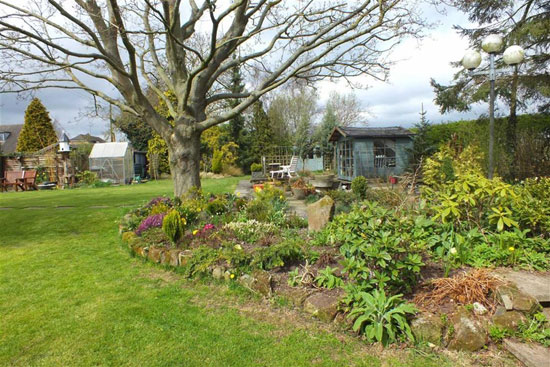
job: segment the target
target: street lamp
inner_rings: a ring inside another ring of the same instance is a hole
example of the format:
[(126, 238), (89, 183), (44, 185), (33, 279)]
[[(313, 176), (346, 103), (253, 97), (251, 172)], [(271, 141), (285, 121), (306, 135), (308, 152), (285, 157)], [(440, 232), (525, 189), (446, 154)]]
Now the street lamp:
[[(493, 151), (494, 149), (494, 115), (495, 93), (495, 86), (496, 74), (505, 70), (495, 69), (495, 58), (496, 54), (501, 52), (504, 43), (502, 37), (497, 34), (491, 34), (484, 39), (481, 46), (484, 51), (489, 54), (489, 72), (473, 72), (481, 64), (482, 58), (480, 53), (475, 50), (470, 50), (466, 52), (462, 60), (462, 64), (465, 69), (469, 70), (472, 75), (488, 75), (490, 82), (490, 92), (489, 115), (490, 119), (489, 126), (489, 137), (488, 178), (493, 179), (494, 163)], [(509, 47), (504, 51), (503, 58), (505, 63), (512, 66), (517, 65), (523, 61), (525, 54), (524, 50), (520, 46), (514, 45)]]

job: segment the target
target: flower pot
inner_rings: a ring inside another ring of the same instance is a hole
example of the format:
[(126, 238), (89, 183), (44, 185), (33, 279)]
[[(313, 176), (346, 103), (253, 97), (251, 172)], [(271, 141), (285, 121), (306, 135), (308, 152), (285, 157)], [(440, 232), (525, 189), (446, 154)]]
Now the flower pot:
[(306, 194), (306, 189), (302, 188), (291, 188), (293, 195), (297, 200), (302, 200), (305, 198)]

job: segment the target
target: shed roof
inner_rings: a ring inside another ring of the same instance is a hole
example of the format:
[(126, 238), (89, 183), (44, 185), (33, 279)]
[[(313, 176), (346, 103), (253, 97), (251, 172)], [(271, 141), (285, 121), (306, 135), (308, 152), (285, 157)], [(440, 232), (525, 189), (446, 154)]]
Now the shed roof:
[(112, 142), (108, 143), (95, 143), (88, 158), (120, 158), (125, 156), (128, 148), (129, 148), (128, 142)]
[(329, 141), (336, 141), (341, 136), (347, 137), (362, 138), (387, 138), (410, 137), (415, 134), (409, 130), (398, 126), (394, 127), (335, 127), (332, 132), (329, 138)]
[(19, 124), (15, 125), (0, 125), (0, 133), (8, 133), (7, 141), (0, 143), (0, 151), (5, 154), (9, 154), (15, 152), (16, 150), (18, 138), (20, 134), (23, 124)]

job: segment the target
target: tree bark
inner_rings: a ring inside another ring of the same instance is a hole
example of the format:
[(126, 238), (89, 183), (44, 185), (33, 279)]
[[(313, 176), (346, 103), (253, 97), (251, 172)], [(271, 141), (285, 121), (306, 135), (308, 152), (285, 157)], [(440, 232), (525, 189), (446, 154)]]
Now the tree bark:
[(193, 187), (201, 188), (200, 175), (200, 132), (195, 132), (188, 134), (173, 134), (168, 144), (169, 158), (171, 173), (174, 184), (174, 195), (178, 197), (188, 192)]

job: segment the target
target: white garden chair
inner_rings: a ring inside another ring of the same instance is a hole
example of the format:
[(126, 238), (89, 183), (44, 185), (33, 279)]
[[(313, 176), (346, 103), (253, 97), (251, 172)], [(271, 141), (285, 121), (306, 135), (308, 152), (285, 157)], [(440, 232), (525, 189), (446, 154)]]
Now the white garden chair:
[(269, 171), (272, 179), (276, 177), (278, 178), (293, 177), (296, 173), (298, 161), (298, 157), (296, 156), (292, 156), (291, 160), (289, 165), (282, 165), (280, 170)]

